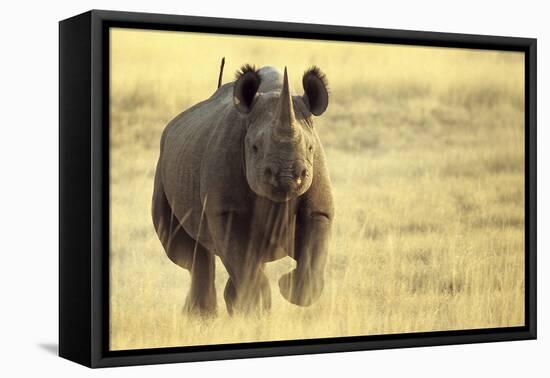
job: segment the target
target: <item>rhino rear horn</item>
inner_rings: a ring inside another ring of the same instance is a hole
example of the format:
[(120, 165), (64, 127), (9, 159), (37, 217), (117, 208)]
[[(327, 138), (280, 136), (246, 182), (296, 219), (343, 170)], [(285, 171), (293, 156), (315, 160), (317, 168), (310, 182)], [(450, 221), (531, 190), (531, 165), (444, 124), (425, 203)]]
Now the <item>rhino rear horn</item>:
[(309, 107), (311, 113), (317, 116), (321, 115), (326, 109), (328, 105), (328, 99), (329, 97), (327, 80), (325, 75), (318, 67), (314, 66), (305, 72), (302, 81), (304, 92), (305, 92), (303, 97)]
[(236, 79), (233, 90), (233, 100), (236, 107), (241, 113), (249, 113), (253, 106), (253, 103), (258, 91), (261, 81), (260, 75), (259, 74), (255, 67), (248, 64), (244, 66), (237, 72)]

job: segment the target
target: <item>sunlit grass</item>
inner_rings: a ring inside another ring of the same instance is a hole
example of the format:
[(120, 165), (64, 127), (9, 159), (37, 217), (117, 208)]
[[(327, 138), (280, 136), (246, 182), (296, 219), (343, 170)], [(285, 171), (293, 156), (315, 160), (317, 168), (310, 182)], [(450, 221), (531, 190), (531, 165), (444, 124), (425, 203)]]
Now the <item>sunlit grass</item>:
[[(523, 55), (516, 53), (327, 42), (246, 38), (160, 32), (114, 31), (112, 39), (111, 112), (111, 206), (110, 303), (111, 349), (123, 349), (427, 331), (522, 325), (524, 321), (524, 252)], [(309, 308), (295, 307), (278, 294), (277, 279), (295, 265), (289, 258), (268, 264), (267, 273), (272, 285), (273, 308), (270, 314), (254, 318), (228, 317), (221, 293), (228, 275), (217, 259), (218, 317), (207, 320), (190, 319), (181, 311), (190, 280), (188, 272), (171, 263), (165, 254), (153, 228), (150, 213), (154, 169), (158, 158), (160, 134), (168, 121), (183, 110), (215, 92), (221, 56), (227, 60), (224, 82), (232, 80), (234, 71), (243, 63), (288, 67), (295, 91), (301, 93), (301, 72), (316, 63), (328, 76), (332, 98), (327, 112), (315, 122), (326, 151), (335, 195), (336, 211), (325, 291), (320, 300)]]

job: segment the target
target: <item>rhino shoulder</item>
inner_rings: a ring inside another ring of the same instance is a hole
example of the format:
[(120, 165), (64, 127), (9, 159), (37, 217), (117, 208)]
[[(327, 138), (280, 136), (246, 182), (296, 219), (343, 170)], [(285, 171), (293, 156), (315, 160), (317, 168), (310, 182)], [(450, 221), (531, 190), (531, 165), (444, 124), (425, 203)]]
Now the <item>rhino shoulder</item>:
[(303, 195), (301, 209), (301, 214), (308, 217), (317, 216), (321, 216), (328, 219), (330, 221), (332, 221), (334, 217), (334, 204), (333, 199), (332, 186), (328, 169), (325, 152), (317, 133), (314, 132), (317, 143), (317, 148), (315, 152), (314, 163), (314, 171), (312, 184), (309, 190)]
[(243, 144), (246, 128), (242, 118), (237, 112), (228, 112), (225, 116), (217, 121), (209, 138), (200, 167), (200, 194), (203, 201), (206, 197), (210, 208), (215, 212), (238, 211), (246, 211), (247, 197), (250, 192), (244, 171), (244, 157)]

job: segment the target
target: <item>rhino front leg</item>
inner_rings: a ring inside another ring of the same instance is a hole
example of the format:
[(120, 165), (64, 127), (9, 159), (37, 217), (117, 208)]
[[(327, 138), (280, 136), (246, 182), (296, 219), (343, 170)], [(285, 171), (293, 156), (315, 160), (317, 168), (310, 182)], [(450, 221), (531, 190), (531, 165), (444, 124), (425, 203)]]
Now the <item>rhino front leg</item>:
[(256, 277), (251, 277), (247, 279), (241, 279), (242, 277), (236, 276), (230, 277), (227, 282), (224, 292), (224, 297), (226, 304), (227, 310), (230, 315), (237, 313), (245, 314), (257, 312), (261, 310), (266, 311), (270, 310), (271, 306), (271, 294), (269, 282), (263, 270), (259, 270)]
[(213, 235), (216, 235), (215, 242), (218, 253), (229, 275), (224, 293), (227, 309), (230, 314), (239, 313), (249, 313), (258, 312), (262, 309), (267, 310), (271, 307), (271, 296), (269, 282), (264, 272), (260, 251), (262, 250), (259, 243), (255, 238), (258, 234), (251, 230), (248, 219), (231, 212), (218, 211), (209, 217), (209, 227)]
[(279, 281), (279, 285), (280, 291), (284, 298), (294, 304), (302, 306), (308, 306), (318, 299), (323, 290), (324, 284), (324, 273), (328, 251), (331, 228), (331, 220), (322, 214), (314, 214), (301, 222), (297, 228), (296, 232), (294, 257), (297, 262), (296, 268), (292, 271), (282, 276)]
[(224, 297), (227, 308), (227, 312), (231, 315), (235, 313), (247, 314), (257, 312), (261, 310), (268, 311), (271, 307), (271, 290), (269, 286), (269, 281), (260, 265), (252, 269), (244, 269), (241, 267), (235, 267), (228, 269), (230, 272), (230, 276), (225, 286)]

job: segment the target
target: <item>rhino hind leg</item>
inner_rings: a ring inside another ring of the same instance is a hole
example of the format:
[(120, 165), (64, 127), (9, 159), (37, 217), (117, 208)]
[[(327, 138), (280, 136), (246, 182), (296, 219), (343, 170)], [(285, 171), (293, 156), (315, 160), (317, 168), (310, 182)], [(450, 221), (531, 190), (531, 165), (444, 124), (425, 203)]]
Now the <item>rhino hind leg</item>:
[(215, 286), (215, 256), (199, 244), (197, 245), (191, 271), (191, 286), (185, 304), (184, 309), (187, 313), (195, 315), (215, 315), (217, 304)]
[(199, 243), (194, 240), (181, 226), (179, 221), (173, 213), (162, 189), (155, 186), (152, 211), (154, 225), (160, 240), (169, 259), (179, 266), (190, 271), (191, 275), (191, 286), (184, 307), (185, 311), (192, 314), (206, 315), (215, 313), (216, 309), (215, 274), (215, 257)]
[(167, 255), (171, 261), (183, 268), (191, 271), (193, 259), (194, 242), (181, 226), (179, 221), (173, 213), (171, 208), (167, 200), (163, 189), (160, 185), (158, 181), (155, 181), (155, 185), (152, 204), (152, 214), (154, 226), (158, 236), (164, 248)]

